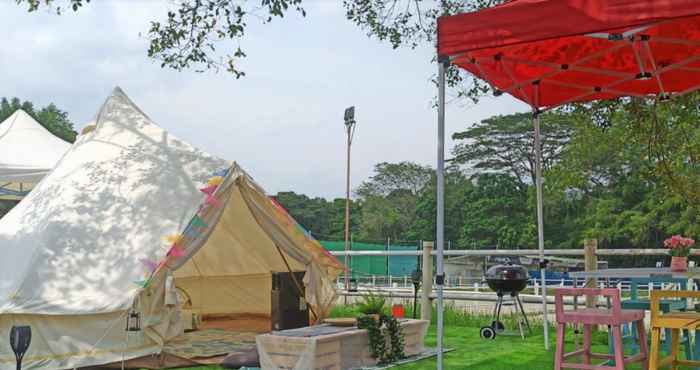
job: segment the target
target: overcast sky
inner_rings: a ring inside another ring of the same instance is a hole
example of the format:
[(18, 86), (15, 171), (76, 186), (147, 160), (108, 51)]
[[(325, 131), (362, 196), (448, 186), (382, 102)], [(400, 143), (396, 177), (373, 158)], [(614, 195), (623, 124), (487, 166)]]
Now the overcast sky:
[[(147, 42), (140, 34), (147, 32), (149, 21), (164, 17), (167, 1), (124, 1), (91, 2), (77, 13), (68, 12), (60, 16), (44, 11), (30, 14), (10, 0), (0, 3), (0, 32), (3, 36), (0, 57), (0, 96), (16, 96), (42, 106), (52, 102), (68, 112), (79, 129), (93, 119), (101, 104), (114, 86), (119, 86), (158, 124), (177, 136), (210, 153), (239, 162), (270, 194), (288, 190), (329, 198), (343, 196), (345, 187), (345, 140), (342, 116), (345, 107), (355, 105), (358, 124), (353, 147), (351, 180), (354, 188), (371, 174), (375, 163), (407, 160), (434, 166), (436, 154), (436, 113), (430, 102), (437, 90), (429, 81), (437, 66), (431, 63), (434, 48), (392, 50), (390, 46), (367, 37), (363, 31), (345, 19), (341, 1), (306, 1), (307, 18), (295, 14), (262, 26), (251, 19), (242, 46), (248, 57), (240, 64), (247, 76), (239, 80), (224, 72), (214, 73), (177, 72), (164, 69), (146, 56)], [(452, 102), (447, 109), (448, 148), (453, 147), (449, 136), (475, 122), (493, 115), (527, 110), (527, 106), (506, 96), (486, 99), (476, 105), (463, 101)], [(232, 42), (220, 47), (233, 49), (236, 45)]]

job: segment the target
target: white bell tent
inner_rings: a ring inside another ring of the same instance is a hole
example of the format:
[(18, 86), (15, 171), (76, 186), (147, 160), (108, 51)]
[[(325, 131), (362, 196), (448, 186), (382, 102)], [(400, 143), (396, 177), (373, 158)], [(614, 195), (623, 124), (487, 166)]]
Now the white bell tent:
[[(172, 303), (175, 285), (190, 297), (190, 309), (202, 314), (269, 314), (271, 309), (271, 271), (305, 270), (304, 284), (307, 301), (319, 317), (323, 317), (336, 297), (332, 280), (342, 271), (342, 266), (308, 235), (236, 164), (216, 158), (174, 137), (156, 125), (117, 88), (98, 114), (95, 128), (82, 134), (57, 166), (16, 206), (0, 222), (0, 335), (6, 335), (12, 325), (30, 325), (34, 333), (32, 343), (24, 360), (24, 369), (69, 369), (118, 362), (160, 352), (167, 341), (182, 333), (183, 321), (180, 306)], [(14, 366), (14, 357), (8, 345), (0, 347), (0, 369)], [(132, 311), (139, 315), (141, 331), (126, 332), (124, 328)]]
[(23, 110), (18, 110), (0, 124), (0, 199), (19, 200), (29, 192), (35, 184), (51, 171), (67, 150), (70, 148), (71, 144), (57, 137), (51, 133)]

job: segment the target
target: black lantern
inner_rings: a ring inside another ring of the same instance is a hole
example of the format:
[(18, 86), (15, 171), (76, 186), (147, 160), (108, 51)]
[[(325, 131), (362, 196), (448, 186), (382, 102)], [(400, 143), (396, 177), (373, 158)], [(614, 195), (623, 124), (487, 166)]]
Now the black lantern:
[(31, 341), (32, 332), (30, 326), (12, 326), (10, 333), (10, 345), (15, 355), (16, 361), (16, 369), (21, 370), (21, 366), (22, 360), (30, 345)]
[(140, 313), (133, 309), (128, 313), (127, 318), (126, 328), (125, 330), (129, 332), (133, 332), (140, 331), (141, 329), (140, 317)]
[(417, 304), (417, 294), (421, 284), (422, 276), (422, 272), (419, 268), (418, 270), (414, 270), (411, 276), (411, 278), (414, 288), (414, 299), (413, 312), (413, 316), (414, 320), (416, 318)]
[(351, 292), (358, 292), (358, 283), (356, 278), (350, 278), (349, 281), (349, 286), (348, 291)]

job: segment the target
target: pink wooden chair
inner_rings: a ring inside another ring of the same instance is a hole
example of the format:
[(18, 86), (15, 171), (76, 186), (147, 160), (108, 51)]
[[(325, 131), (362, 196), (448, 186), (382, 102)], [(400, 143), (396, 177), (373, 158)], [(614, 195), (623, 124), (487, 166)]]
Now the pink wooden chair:
[[(643, 321), (644, 317), (644, 310), (631, 310), (621, 309), (620, 293), (618, 289), (612, 288), (605, 289), (585, 288), (563, 288), (555, 290), (555, 303), (557, 327), (557, 339), (555, 357), (555, 370), (567, 369), (610, 370), (624, 370), (627, 363), (642, 362), (642, 369), (648, 369), (648, 349)], [(602, 353), (592, 353), (591, 348), (591, 338), (592, 328), (596, 325), (605, 325), (611, 328), (613, 341), (614, 354)], [(576, 310), (564, 310), (564, 296), (571, 296), (578, 297), (582, 296), (593, 297), (605, 297), (611, 301), (611, 308), (580, 308)], [(625, 356), (623, 347), (621, 326), (627, 324), (637, 324), (640, 352), (632, 356)], [(582, 324), (584, 331), (583, 348), (569, 353), (564, 352), (566, 324)], [(576, 363), (564, 362), (569, 358), (582, 356), (582, 363)], [(601, 364), (591, 364), (591, 358), (607, 360)], [(609, 360), (614, 360), (614, 365), (608, 365)]]

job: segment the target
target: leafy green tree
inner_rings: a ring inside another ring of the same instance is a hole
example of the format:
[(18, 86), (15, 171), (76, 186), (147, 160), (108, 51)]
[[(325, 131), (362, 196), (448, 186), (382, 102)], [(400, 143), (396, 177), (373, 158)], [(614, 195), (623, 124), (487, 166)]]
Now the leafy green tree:
[[(413, 49), (419, 46), (429, 45), (431, 47), (435, 44), (437, 32), (437, 18), (441, 16), (452, 15), (460, 13), (474, 11), (503, 3), (506, 0), (343, 0), (348, 19), (367, 32), (369, 36), (376, 37), (379, 41), (387, 42), (395, 49), (401, 47), (407, 47)], [(446, 81), (448, 86), (454, 89), (460, 98), (469, 98), (476, 102), (483, 95), (492, 93), (490, 86), (484, 82), (451, 65), (447, 70)]]
[[(247, 56), (240, 46), (240, 42), (251, 19), (268, 23), (277, 18), (283, 18), (291, 9), (305, 17), (306, 13), (302, 5), (302, 0), (265, 0), (251, 1), (229, 0), (177, 0), (173, 9), (164, 11), (165, 19), (151, 21), (150, 28), (146, 34), (149, 41), (148, 56), (160, 62), (161, 66), (178, 70), (193, 69), (199, 72), (210, 69), (218, 70), (222, 68), (239, 78), (246, 74), (237, 66), (237, 60)], [(30, 12), (49, 7), (61, 15), (67, 8), (77, 12), (91, 0), (16, 0), (17, 4), (25, 4)], [(223, 45), (227, 41), (233, 41), (237, 46)], [(217, 49), (224, 49), (225, 56), (221, 57)]]
[(481, 248), (494, 248), (514, 249), (532, 247), (534, 243), (534, 235), (531, 227), (533, 219), (531, 210), (528, 206), (528, 196), (526, 191), (522, 189), (517, 180), (508, 174), (487, 174), (476, 176), (476, 185), (465, 196), (463, 223), (460, 234), (459, 245)]
[[(664, 238), (671, 234), (677, 233), (693, 236), (699, 235), (696, 185), (698, 181), (696, 156), (698, 130), (695, 124), (697, 117), (697, 94), (690, 94), (677, 102), (660, 105), (655, 101), (629, 99), (593, 104), (592, 111), (585, 105), (574, 106), (571, 111), (576, 121), (576, 128), (570, 144), (566, 147), (560, 165), (553, 169), (546, 185), (550, 194), (567, 194), (571, 200), (568, 204), (578, 204), (580, 237), (593, 237), (601, 239), (609, 247), (659, 246)], [(599, 113), (591, 116), (590, 111)]]
[[(302, 0), (260, 0), (252, 1), (230, 0), (177, 0), (173, 8), (164, 12), (164, 19), (152, 21), (147, 34), (149, 45), (147, 51), (148, 56), (160, 62), (161, 66), (178, 70), (193, 69), (199, 72), (211, 69), (218, 70), (222, 68), (239, 78), (246, 74), (236, 64), (247, 55), (240, 45), (250, 19), (268, 23), (277, 18), (282, 18), (291, 11), (306, 16)], [(479, 9), (499, 4), (505, 0), (344, 0), (341, 5), (345, 7), (347, 18), (369, 34), (383, 41), (389, 41), (394, 48), (405, 45), (412, 48), (422, 45), (433, 45), (437, 18), (441, 16)], [(458, 87), (459, 94), (476, 98), (490, 91), (488, 85), (461, 72), (456, 68), (449, 68), (448, 81), (451, 86)], [(24, 5), (31, 12), (46, 8), (54, 9), (60, 15), (67, 9), (78, 11), (91, 0), (16, 0), (17, 4)], [(465, 80), (470, 81), (468, 87), (462, 84)]]
[(51, 102), (49, 105), (39, 110), (34, 112), (35, 119), (39, 122), (51, 132), (55, 135), (70, 143), (74, 142), (77, 136), (77, 132), (74, 130), (74, 126), (68, 117), (68, 113), (59, 109)]
[[(345, 212), (345, 199), (337, 199), (330, 201), (319, 197), (315, 198), (311, 198), (303, 194), (298, 194), (294, 192), (280, 192), (274, 197), (294, 218), (317, 238), (327, 240), (339, 240), (344, 238)], [(351, 233), (356, 235), (359, 233), (360, 219), (362, 216), (360, 205), (356, 202), (351, 200), (351, 222), (350, 227)]]
[(615, 124), (622, 124), (628, 131), (628, 139), (639, 143), (646, 154), (647, 159), (650, 163), (650, 171), (646, 173), (647, 177), (666, 189), (684, 200), (689, 206), (700, 207), (700, 129), (697, 124), (700, 119), (700, 93), (695, 92), (678, 98), (671, 102), (661, 102), (657, 100), (630, 99), (629, 103), (622, 105), (623, 109), (615, 118)]
[[(464, 166), (480, 173), (488, 172), (505, 173), (515, 178), (522, 189), (533, 182), (535, 170), (534, 137), (531, 113), (519, 113), (508, 115), (501, 115), (492, 117), (470, 126), (467, 130), (455, 133), (452, 137), (458, 143), (453, 150), (453, 163)], [(554, 113), (544, 113), (540, 117), (542, 144), (543, 168), (545, 172), (561, 159), (562, 148), (568, 143), (571, 135), (572, 126), (571, 117), (564, 114)]]
[[(330, 221), (326, 239), (333, 240), (340, 240), (345, 238), (345, 214), (346, 200), (343, 198), (335, 198), (330, 204), (332, 217)], [(362, 211), (363, 206), (361, 202), (351, 199), (350, 206), (350, 236), (359, 236), (362, 223), (363, 212)]]
[(376, 196), (387, 196), (397, 192), (404, 192), (410, 195), (415, 195), (422, 190), (434, 175), (434, 171), (428, 166), (424, 166), (410, 162), (405, 161), (397, 163), (390, 163), (384, 162), (376, 164), (374, 168), (374, 174), (366, 181), (362, 182), (355, 192), (361, 198)]
[(408, 227), (415, 222), (416, 214), (416, 207), (420, 191), (429, 183), (435, 172), (429, 167), (409, 162), (402, 162), (398, 163), (380, 163), (375, 166), (374, 175), (360, 185), (355, 192), (362, 203), (362, 222), (360, 237), (366, 239), (383, 239), (387, 237), (397, 240), (405, 237)]
[[(468, 194), (473, 191), (474, 185), (469, 177), (467, 176), (455, 166), (450, 166), (446, 169), (445, 182), (445, 241), (455, 241), (455, 247), (467, 247), (458, 243), (461, 235), (465, 215), (463, 209), (467, 201)], [(413, 240), (434, 240), (436, 233), (436, 182), (434, 178), (420, 193), (416, 207), (416, 217), (407, 232), (407, 238)]]

